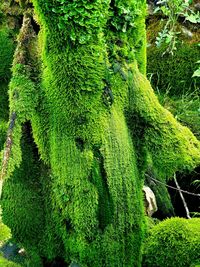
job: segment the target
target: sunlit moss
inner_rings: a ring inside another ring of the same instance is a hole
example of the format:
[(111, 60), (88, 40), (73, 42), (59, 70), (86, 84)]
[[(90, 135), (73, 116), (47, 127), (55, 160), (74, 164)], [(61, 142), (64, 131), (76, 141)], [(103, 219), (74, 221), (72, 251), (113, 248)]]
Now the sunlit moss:
[(200, 235), (200, 223), (198, 218), (194, 219), (188, 220), (181, 218), (175, 218), (171, 219), (168, 219), (160, 223), (153, 227), (150, 231), (150, 235), (147, 239), (145, 244), (144, 255), (144, 265), (148, 267), (157, 267), (164, 266), (174, 267), (178, 266), (183, 267), (190, 266), (193, 262), (198, 261), (200, 252), (200, 245), (199, 241)]

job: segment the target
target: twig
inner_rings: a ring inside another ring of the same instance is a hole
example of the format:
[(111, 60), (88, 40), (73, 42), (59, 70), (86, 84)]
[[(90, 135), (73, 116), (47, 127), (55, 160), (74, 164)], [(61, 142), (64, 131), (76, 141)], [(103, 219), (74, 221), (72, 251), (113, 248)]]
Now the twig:
[(176, 178), (176, 174), (174, 172), (174, 180), (178, 190), (184, 206), (186, 213), (187, 218), (190, 219), (191, 219), (189, 210), (187, 204), (183, 195), (181, 191), (181, 189)]
[[(166, 183), (160, 181), (152, 177), (147, 174), (144, 175), (146, 176), (152, 180), (153, 181), (161, 184), (164, 185), (169, 188), (173, 189), (177, 191), (179, 191), (177, 188), (166, 184)], [(197, 194), (190, 192), (180, 189), (180, 191), (186, 194), (192, 195), (193, 196), (200, 197), (200, 194)]]

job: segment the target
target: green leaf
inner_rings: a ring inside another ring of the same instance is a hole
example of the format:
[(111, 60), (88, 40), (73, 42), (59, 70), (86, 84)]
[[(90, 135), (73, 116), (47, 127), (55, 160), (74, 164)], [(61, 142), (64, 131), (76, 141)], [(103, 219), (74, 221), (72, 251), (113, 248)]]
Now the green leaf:
[(200, 77), (200, 68), (198, 69), (194, 72), (194, 73), (192, 77)]

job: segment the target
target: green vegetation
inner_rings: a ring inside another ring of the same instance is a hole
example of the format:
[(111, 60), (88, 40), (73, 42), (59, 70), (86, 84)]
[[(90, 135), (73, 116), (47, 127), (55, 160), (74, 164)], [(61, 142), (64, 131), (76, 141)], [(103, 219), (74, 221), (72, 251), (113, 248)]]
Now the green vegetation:
[(1, 256), (0, 257), (0, 266), (3, 267), (20, 267), (21, 265), (15, 263), (7, 260)]
[(173, 56), (166, 55), (162, 55), (164, 51), (164, 47), (159, 49), (153, 46), (148, 48), (148, 59), (147, 72), (151, 79), (152, 85), (155, 89), (159, 88), (160, 92), (165, 93), (168, 89), (170, 97), (176, 95), (176, 96), (185, 95), (194, 91), (195, 89), (200, 87), (200, 77), (192, 78), (194, 71), (196, 68), (196, 62), (200, 56), (200, 47), (196, 44), (190, 44), (184, 43), (179, 45), (179, 49), (175, 52)]
[(24, 15), (12, 68), (12, 77), (9, 88), (10, 114), (9, 138), (6, 143), (6, 150), (8, 156), (3, 158), (3, 174), (5, 179), (2, 196), (3, 220), (11, 228), (14, 239), (24, 247), (31, 259), (30, 266), (39, 267), (59, 259), (68, 266), (72, 260), (83, 266), (109, 267), (124, 266), (140, 267), (142, 259), (141, 249), (145, 231), (142, 189), (145, 171), (150, 164), (155, 173), (165, 180), (177, 170), (192, 169), (200, 163), (200, 144), (188, 128), (181, 126), (170, 113), (161, 106), (146, 76), (145, 1), (104, 1), (96, 0), (91, 3), (85, 0), (73, 1), (53, 1), (33, 0), (38, 22), (41, 28), (38, 37), (32, 26), (30, 13), (26, 11), (26, 1), (21, 1), (21, 5), (24, 9)]
[(178, 266), (181, 267), (187, 267), (197, 260), (199, 260), (200, 250), (200, 219), (194, 219), (188, 220), (180, 218), (174, 218), (172, 219), (168, 219), (158, 224), (150, 230), (150, 234), (145, 243), (143, 264), (147, 267), (161, 267), (159, 266), (174, 267)]

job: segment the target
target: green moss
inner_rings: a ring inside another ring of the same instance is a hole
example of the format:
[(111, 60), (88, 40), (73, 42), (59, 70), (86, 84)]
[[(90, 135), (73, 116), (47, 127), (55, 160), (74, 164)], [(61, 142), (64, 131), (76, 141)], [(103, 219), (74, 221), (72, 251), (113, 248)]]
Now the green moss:
[(11, 74), (11, 71), (10, 71), (15, 47), (13, 42), (11, 38), (9, 36), (9, 32), (5, 29), (0, 29), (0, 63), (1, 61), (0, 68), (0, 91), (1, 95), (0, 102), (0, 119), (7, 120), (9, 111), (8, 110), (8, 82), (10, 78)]
[(135, 130), (138, 132), (137, 128), (141, 129), (141, 140), (139, 141), (140, 147), (144, 147), (149, 159), (149, 163), (152, 164), (155, 172), (158, 177), (170, 177), (176, 171), (186, 169), (191, 169), (198, 165), (200, 161), (200, 145), (198, 141), (194, 136), (189, 129), (179, 124), (175, 119), (170, 112), (165, 109), (160, 105), (156, 96), (155, 96), (150, 84), (145, 77), (138, 72), (136, 66), (133, 72), (133, 82), (131, 90), (131, 98), (130, 107), (132, 111), (131, 114), (134, 114), (139, 118), (134, 125), (133, 122), (129, 122), (134, 135)]
[(164, 266), (168, 267), (175, 267), (177, 266), (184, 267), (190, 266), (194, 261), (199, 259), (200, 251), (200, 245), (199, 241), (200, 237), (200, 219), (193, 219), (189, 220), (178, 218), (174, 218), (172, 219), (168, 219), (160, 223), (154, 227), (150, 230), (150, 235), (147, 239), (145, 243), (144, 254), (143, 262), (144, 266), (149, 267), (151, 266), (156, 267)]
[[(4, 212), (3, 217), (4, 222), (12, 229), (12, 233), (15, 238), (21, 243), (27, 239), (31, 239), (33, 245), (38, 243), (38, 236), (41, 231), (42, 224), (42, 213), (41, 198), (39, 192), (39, 183), (38, 179), (40, 168), (39, 162), (35, 157), (32, 145), (30, 138), (26, 133), (22, 140), (22, 162), (19, 168), (17, 168), (11, 178), (5, 181), (4, 187), (2, 204), (2, 208)], [(17, 214), (16, 215), (13, 221), (13, 214)], [(28, 129), (24, 126), (27, 132)], [(27, 217), (27, 213), (29, 214)]]
[[(131, 63), (137, 58), (141, 71), (145, 73), (145, 41), (143, 37), (145, 32), (144, 15), (145, 1), (116, 1), (110, 4), (106, 1), (94, 1), (94, 5), (80, 0), (77, 4), (77, 14), (73, 15), (71, 8), (75, 5), (73, 1), (51, 1), (33, 0), (34, 5), (41, 27), (38, 46), (42, 63), (40, 87), (34, 83), (31, 73), (31, 64), (18, 64), (16, 55), (10, 87), (10, 102), (11, 112), (16, 112), (17, 118), (13, 134), (13, 144), (8, 176), (5, 182), (3, 196), (4, 220), (10, 225), (15, 239), (21, 242), (33, 258), (32, 266), (40, 266), (43, 262), (51, 262), (58, 257), (68, 264), (73, 260), (83, 266), (111, 267), (120, 266), (141, 266), (141, 248), (145, 225), (142, 196), (143, 173), (139, 167), (139, 154), (143, 160), (147, 150), (156, 169), (163, 174), (166, 169), (170, 173), (188, 163), (189, 167), (193, 167), (199, 159), (198, 148), (198, 143), (189, 130), (180, 126), (171, 115), (159, 105), (148, 82)], [(125, 113), (126, 108), (138, 116), (138, 122), (144, 122), (152, 127), (144, 127), (145, 139), (136, 138), (132, 140), (130, 132), (131, 127), (127, 127)], [(38, 162), (39, 155), (33, 151), (34, 143), (26, 137), (26, 133), (32, 131), (39, 152), (46, 165)], [(119, 16), (122, 24), (120, 29), (112, 28), (113, 15)], [(179, 128), (183, 129), (192, 141), (193, 147), (190, 143), (190, 153), (185, 154), (190, 142), (180, 132)], [(22, 131), (22, 126), (29, 119), (33, 130)], [(99, 13), (107, 15), (95, 24), (91, 23)], [(141, 155), (136, 142), (142, 142), (146, 147)], [(131, 22), (127, 20), (125, 8), (130, 9)], [(182, 153), (176, 164), (177, 155), (173, 154), (181, 148)], [(79, 40), (81, 34), (89, 37), (83, 42)], [(74, 41), (71, 35), (73, 26), (76, 30)], [(174, 153), (174, 148), (180, 141), (180, 146)], [(114, 32), (123, 45), (114, 38)], [(169, 159), (172, 152), (173, 166)], [(61, 10), (64, 16), (56, 16)], [(122, 31), (127, 23), (127, 32)], [(168, 137), (168, 148), (164, 146)], [(167, 166), (159, 166), (166, 162)], [(91, 4), (91, 11), (87, 10)], [(113, 46), (116, 53), (112, 53)], [(106, 17), (111, 13), (111, 18)], [(107, 31), (106, 26), (111, 27)], [(14, 221), (15, 213), (17, 217)]]
[(20, 267), (21, 265), (15, 263), (7, 260), (5, 259), (1, 256), (0, 257), (0, 266), (3, 267)]
[(8, 126), (6, 122), (5, 121), (1, 121), (0, 126), (0, 152), (3, 148), (4, 144), (6, 140), (6, 138), (7, 126)]
[(10, 78), (11, 72), (10, 71), (13, 58), (14, 49), (15, 47), (13, 42), (11, 38), (9, 38), (9, 34), (7, 30), (1, 29), (0, 32), (0, 60), (1, 64), (0, 69), (0, 81), (2, 84), (2, 80), (6, 80)]
[(168, 89), (171, 96), (177, 95), (176, 96), (189, 93), (187, 92), (193, 92), (193, 91), (200, 86), (200, 78), (192, 78), (193, 73), (197, 67), (196, 63), (200, 55), (200, 47), (196, 44), (180, 44), (177, 50), (173, 56), (166, 55), (162, 56), (164, 49), (159, 49), (153, 46), (148, 47), (147, 72), (150, 77), (151, 77), (151, 81), (154, 88), (158, 88), (162, 92), (166, 92)]
[(0, 216), (0, 246), (2, 246), (7, 240), (11, 238), (11, 232), (9, 228), (5, 225), (2, 223), (2, 220)]

